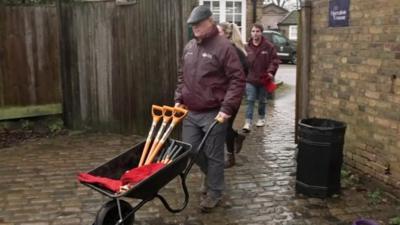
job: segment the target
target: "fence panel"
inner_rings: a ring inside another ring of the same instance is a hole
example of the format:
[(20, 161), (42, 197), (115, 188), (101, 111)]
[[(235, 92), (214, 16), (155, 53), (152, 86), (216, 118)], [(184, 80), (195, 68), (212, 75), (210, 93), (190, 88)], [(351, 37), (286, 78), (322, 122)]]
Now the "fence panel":
[(47, 5), (33, 6), (7, 6), (0, 4), (0, 120), (42, 115), (57, 113), (61, 113), (61, 94), (60, 73), (58, 20), (55, 7)]
[(61, 4), (62, 12), (63, 74), (65, 116), (67, 123), (73, 127), (80, 127), (84, 125), (122, 132), (133, 132), (145, 134), (151, 121), (150, 110), (152, 104), (173, 104), (173, 94), (176, 83), (177, 64), (186, 38), (185, 26), (182, 22), (189, 12), (192, 6), (182, 0), (145, 0), (130, 5), (118, 6), (113, 1), (87, 2), (78, 4), (65, 2)]
[(49, 5), (22, 5), (6, 6), (0, 3), (0, 119), (7, 119), (64, 112), (65, 123), (71, 128), (93, 127), (97, 129), (124, 132), (145, 133), (150, 123), (150, 110), (152, 104), (173, 104), (173, 93), (175, 88), (178, 63), (184, 44), (187, 40), (188, 28), (184, 22), (197, 0), (137, 0), (135, 4), (118, 5), (112, 0), (97, 0), (95, 1), (62, 1)]

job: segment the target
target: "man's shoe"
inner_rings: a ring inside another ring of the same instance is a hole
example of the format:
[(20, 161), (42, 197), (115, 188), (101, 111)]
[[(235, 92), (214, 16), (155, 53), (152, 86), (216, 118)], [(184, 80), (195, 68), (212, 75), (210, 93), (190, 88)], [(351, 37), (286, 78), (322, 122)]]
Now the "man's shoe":
[(258, 119), (258, 120), (256, 124), (257, 127), (261, 127), (265, 126), (265, 119)]
[(240, 152), (242, 148), (243, 142), (244, 141), (246, 137), (243, 135), (238, 133), (238, 134), (235, 138), (234, 145), (234, 149), (236, 153), (239, 153)]
[(209, 212), (217, 206), (221, 200), (221, 198), (214, 198), (209, 195), (208, 195), (201, 201), (200, 206), (200, 210), (205, 213)]
[(245, 122), (245, 123), (242, 129), (244, 131), (242, 132), (249, 133), (251, 129), (251, 123), (249, 122)]
[(229, 168), (234, 166), (235, 164), (235, 157), (233, 153), (228, 153), (227, 156), (228, 157), (226, 161), (225, 162), (225, 168)]

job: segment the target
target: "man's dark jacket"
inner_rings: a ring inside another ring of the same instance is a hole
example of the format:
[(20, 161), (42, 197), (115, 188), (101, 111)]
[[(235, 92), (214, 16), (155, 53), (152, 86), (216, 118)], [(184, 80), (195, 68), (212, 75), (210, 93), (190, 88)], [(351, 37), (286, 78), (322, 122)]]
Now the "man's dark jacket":
[(263, 77), (267, 76), (268, 72), (275, 76), (277, 70), (279, 66), (280, 61), (277, 55), (277, 52), (275, 48), (272, 43), (268, 42), (263, 36), (260, 44), (257, 46), (254, 45), (252, 39), (249, 40), (248, 45), (246, 45), (246, 50), (249, 63), (250, 67), (249, 72), (247, 76), (247, 80), (246, 81), (252, 84), (257, 85), (263, 85)]
[(203, 112), (217, 109), (229, 115), (236, 111), (239, 108), (245, 85), (245, 77), (242, 66), (236, 51), (228, 39), (219, 35), (215, 25), (212, 29), (200, 42), (195, 39), (191, 40), (185, 47), (183, 54), (181, 66), (179, 70), (177, 88), (175, 92), (175, 102), (183, 104), (187, 106), (190, 111)]

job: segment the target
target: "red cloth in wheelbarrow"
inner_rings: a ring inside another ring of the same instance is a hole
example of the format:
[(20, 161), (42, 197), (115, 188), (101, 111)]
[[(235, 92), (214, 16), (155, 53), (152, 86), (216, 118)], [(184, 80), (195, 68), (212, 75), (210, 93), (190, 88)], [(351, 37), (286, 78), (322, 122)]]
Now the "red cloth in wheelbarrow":
[(120, 187), (127, 184), (135, 184), (145, 179), (164, 167), (166, 165), (163, 163), (155, 163), (146, 165), (129, 170), (123, 174), (119, 180), (109, 178), (105, 177), (96, 176), (86, 173), (78, 173), (78, 180), (82, 182), (90, 183), (94, 184), (98, 184), (112, 191), (116, 192), (120, 191)]
[(87, 173), (79, 173), (78, 176), (78, 180), (82, 182), (94, 184), (99, 184), (104, 187), (112, 191), (117, 192), (119, 191), (122, 183), (120, 180), (116, 180), (104, 177), (95, 176)]

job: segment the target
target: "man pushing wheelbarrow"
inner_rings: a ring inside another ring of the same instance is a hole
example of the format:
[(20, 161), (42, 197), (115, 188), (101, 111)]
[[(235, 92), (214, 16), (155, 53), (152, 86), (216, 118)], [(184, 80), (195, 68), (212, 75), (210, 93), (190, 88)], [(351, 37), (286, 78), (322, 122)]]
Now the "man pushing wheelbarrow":
[[(88, 172), (79, 174), (78, 178), (81, 183), (112, 199), (103, 205), (97, 213), (94, 225), (130, 225), (134, 223), (136, 211), (146, 203), (157, 197), (169, 211), (175, 213), (182, 211), (187, 205), (189, 196), (186, 184), (186, 177), (195, 161), (204, 175), (202, 191), (204, 197), (200, 204), (200, 209), (204, 212), (208, 212), (218, 205), (222, 197), (224, 186), (224, 146), (227, 124), (223, 122), (239, 107), (245, 84), (244, 75), (239, 58), (234, 48), (226, 38), (218, 35), (218, 31), (211, 17), (211, 11), (204, 6), (198, 6), (192, 12), (187, 22), (193, 26), (194, 39), (189, 42), (185, 48), (178, 76), (178, 83), (175, 95), (175, 107), (152, 105), (153, 121), (147, 139), (107, 162)], [(182, 208), (172, 208), (164, 197), (159, 194), (159, 190), (179, 175), (185, 198)], [(171, 140), (169, 136), (173, 128), (183, 119), (183, 141)], [(121, 198), (141, 199), (139, 203), (133, 206)], [(157, 123), (162, 120), (161, 125), (156, 133)], [(194, 154), (190, 154), (194, 148)]]
[[(208, 127), (216, 117), (222, 118), (223, 121), (227, 120), (231, 115), (235, 111), (239, 108), (245, 85), (245, 76), (237, 52), (227, 38), (218, 35), (218, 30), (212, 18), (212, 13), (208, 7), (202, 5), (193, 9), (187, 23), (192, 26), (194, 37), (185, 47), (178, 75), (178, 82), (175, 94), (175, 106), (185, 108), (189, 111), (183, 122), (182, 142), (190, 143), (195, 150), (199, 145)], [(227, 126), (227, 122), (216, 126), (205, 141), (205, 145), (203, 149), (199, 154), (196, 163), (200, 168), (204, 176), (204, 181), (201, 190), (204, 195), (204, 197), (200, 204), (200, 209), (204, 212), (208, 212), (218, 205), (222, 197), (224, 186), (224, 145)]]

